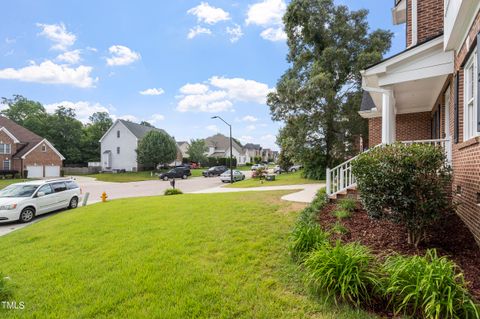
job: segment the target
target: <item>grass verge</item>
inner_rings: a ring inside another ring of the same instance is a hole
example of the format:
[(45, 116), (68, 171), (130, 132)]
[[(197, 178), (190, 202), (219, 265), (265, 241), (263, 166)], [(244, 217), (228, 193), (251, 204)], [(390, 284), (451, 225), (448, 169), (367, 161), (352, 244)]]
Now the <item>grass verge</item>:
[(315, 180), (303, 178), (301, 175), (301, 172), (297, 172), (293, 173), (283, 173), (276, 176), (275, 181), (267, 181), (256, 179), (249, 179), (229, 185), (225, 186), (231, 188), (247, 188), (254, 187), (271, 186), (294, 185), (309, 184), (320, 183), (324, 183), (324, 181)]

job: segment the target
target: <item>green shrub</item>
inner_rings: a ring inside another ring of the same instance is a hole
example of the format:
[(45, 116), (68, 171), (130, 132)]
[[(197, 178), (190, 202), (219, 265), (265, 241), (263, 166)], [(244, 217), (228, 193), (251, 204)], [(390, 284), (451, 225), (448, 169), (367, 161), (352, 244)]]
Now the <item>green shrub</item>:
[(11, 289), (8, 284), (7, 280), (0, 272), (0, 302), (3, 301), (7, 301), (8, 299), (11, 295)]
[(306, 223), (311, 222), (315, 222), (316, 217), (319, 212), (324, 208), (327, 203), (326, 189), (322, 187), (318, 192), (311, 204), (303, 210), (300, 214), (299, 218), (299, 222), (304, 222)]
[(168, 196), (171, 195), (176, 195), (183, 194), (183, 193), (180, 189), (176, 189), (170, 188), (172, 189), (166, 189), (164, 193), (164, 195)]
[(380, 284), (378, 269), (373, 256), (367, 248), (356, 243), (350, 243), (343, 246), (338, 240), (334, 247), (327, 245), (319, 246), (315, 251), (311, 253), (305, 261), (308, 281), (316, 291), (327, 293), (327, 299), (334, 298), (335, 302), (339, 300), (348, 302), (358, 306), (363, 303), (369, 303), (377, 292)]
[(336, 234), (343, 235), (347, 234), (349, 232), (348, 230), (341, 222), (337, 221), (331, 229), (332, 232)]
[(450, 204), (447, 193), (450, 179), (450, 170), (447, 166), (444, 152), (441, 148), (430, 145), (421, 144), (407, 145), (398, 143), (391, 145), (378, 147), (360, 155), (357, 159), (352, 162), (352, 170), (357, 179), (357, 184), (363, 205), (371, 217), (380, 219), (384, 218), (406, 226), (408, 233), (408, 242), (417, 246), (424, 236), (426, 227), (439, 217), (442, 213), (450, 209)]
[(389, 300), (389, 304), (397, 314), (401, 313), (412, 316), (421, 315), (426, 318), (479, 318), (479, 309), (469, 296), (462, 274), (458, 272), (457, 266), (445, 257), (438, 257), (435, 250), (428, 250), (425, 256), (406, 257), (402, 256), (391, 256), (384, 262), (383, 269), (387, 276), (384, 283), (385, 295)]
[(356, 200), (355, 200), (351, 198), (344, 198), (339, 201), (338, 205), (341, 209), (346, 211), (348, 212), (352, 212), (355, 210), (356, 206)]
[(343, 219), (351, 217), (351, 215), (350, 211), (342, 209), (341, 210), (337, 210), (332, 213), (333, 215), (339, 219)]
[(297, 222), (293, 231), (291, 235), (291, 239), (290, 250), (292, 258), (297, 261), (302, 261), (310, 252), (319, 247), (328, 244), (328, 233), (324, 232), (318, 224), (313, 223)]

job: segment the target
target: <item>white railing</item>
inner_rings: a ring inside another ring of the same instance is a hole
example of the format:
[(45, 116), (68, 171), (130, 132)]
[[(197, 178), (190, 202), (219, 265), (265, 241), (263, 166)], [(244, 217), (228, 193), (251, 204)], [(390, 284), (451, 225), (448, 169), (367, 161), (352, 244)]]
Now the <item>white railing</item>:
[[(360, 154), (346, 161), (332, 169), (327, 168), (326, 175), (326, 185), (327, 195), (334, 195), (347, 190), (356, 186), (356, 179), (352, 172), (352, 168), (351, 164)], [(418, 144), (427, 144), (441, 147), (445, 150), (448, 163), (451, 163), (451, 144), (449, 139), (432, 139), (430, 140), (424, 140), (404, 141), (400, 142), (407, 145)], [(368, 152), (374, 148), (382, 146), (384, 144), (380, 144), (364, 152)]]

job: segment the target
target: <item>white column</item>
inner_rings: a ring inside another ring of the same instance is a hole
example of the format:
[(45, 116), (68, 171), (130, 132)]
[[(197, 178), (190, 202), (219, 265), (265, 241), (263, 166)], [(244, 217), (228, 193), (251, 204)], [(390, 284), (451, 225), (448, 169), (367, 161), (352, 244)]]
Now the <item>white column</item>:
[(396, 121), (395, 108), (395, 101), (393, 96), (393, 92), (389, 91), (382, 93), (382, 144), (390, 144), (395, 142)]

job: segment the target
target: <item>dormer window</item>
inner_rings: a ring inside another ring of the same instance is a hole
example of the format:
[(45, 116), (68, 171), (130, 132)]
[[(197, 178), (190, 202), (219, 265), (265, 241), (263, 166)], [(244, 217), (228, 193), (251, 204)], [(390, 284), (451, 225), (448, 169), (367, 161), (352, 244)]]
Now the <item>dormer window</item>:
[(117, 138), (120, 138), (120, 130), (117, 130)]
[(47, 148), (45, 144), (43, 144), (41, 148), (42, 153), (43, 152), (47, 152)]

